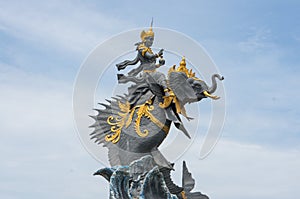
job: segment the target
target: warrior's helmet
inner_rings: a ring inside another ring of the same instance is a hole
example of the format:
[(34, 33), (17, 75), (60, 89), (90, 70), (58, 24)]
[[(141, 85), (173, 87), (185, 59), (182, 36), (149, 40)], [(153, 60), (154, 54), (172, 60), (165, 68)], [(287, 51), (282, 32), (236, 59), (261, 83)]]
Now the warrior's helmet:
[(154, 33), (152, 29), (153, 24), (153, 20), (152, 18), (151, 25), (148, 31), (143, 30), (140, 35), (142, 41), (145, 41), (146, 36), (147, 37), (151, 37), (149, 36), (154, 37)]

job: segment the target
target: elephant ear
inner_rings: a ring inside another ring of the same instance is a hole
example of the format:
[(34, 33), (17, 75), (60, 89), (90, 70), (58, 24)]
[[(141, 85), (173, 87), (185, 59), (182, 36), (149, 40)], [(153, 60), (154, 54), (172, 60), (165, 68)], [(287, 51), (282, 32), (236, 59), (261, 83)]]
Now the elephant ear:
[(183, 105), (189, 102), (195, 101), (197, 98), (191, 84), (187, 81), (188, 79), (188, 78), (185, 73), (179, 72), (170, 72), (168, 76), (169, 82), (169, 86), (172, 91), (173, 91), (179, 101), (180, 101), (181, 105)]

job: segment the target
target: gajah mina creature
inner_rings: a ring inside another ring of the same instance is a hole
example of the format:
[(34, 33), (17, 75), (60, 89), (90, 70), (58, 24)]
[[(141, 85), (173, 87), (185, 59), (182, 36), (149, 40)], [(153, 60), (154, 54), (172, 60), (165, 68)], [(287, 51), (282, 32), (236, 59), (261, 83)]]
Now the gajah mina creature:
[(135, 44), (137, 53), (136, 57), (132, 60), (126, 60), (116, 65), (118, 71), (124, 70), (127, 66), (139, 64), (136, 68), (132, 69), (128, 74), (117, 74), (119, 84), (131, 83), (126, 94), (113, 97), (106, 101), (109, 103), (100, 103), (105, 109), (95, 109), (98, 113), (93, 118), (96, 122), (91, 126), (94, 130), (89, 136), (96, 143), (108, 148), (108, 156), (111, 167), (98, 170), (95, 174), (103, 176), (110, 183), (110, 199), (134, 199), (138, 198), (177, 199), (207, 199), (208, 197), (200, 192), (192, 192), (195, 182), (188, 170), (185, 161), (183, 165), (182, 186), (177, 186), (171, 179), (170, 173), (174, 165), (167, 160), (158, 149), (168, 135), (172, 123), (189, 138), (191, 138), (188, 132), (184, 126), (181, 119), (182, 116), (190, 119), (187, 114), (185, 108), (186, 104), (198, 102), (206, 98), (217, 100), (218, 96), (213, 95), (217, 88), (217, 84), (216, 79), (223, 80), (224, 78), (216, 73), (211, 76), (212, 81), (211, 86), (196, 76), (192, 70), (187, 68), (185, 56), (182, 58), (178, 66), (174, 65), (169, 68), (168, 74), (161, 73), (157, 69), (165, 64), (163, 56), (163, 48), (155, 54), (151, 48), (154, 41), (154, 34), (151, 22), (151, 27), (146, 31), (142, 31), (140, 36), (141, 41)]

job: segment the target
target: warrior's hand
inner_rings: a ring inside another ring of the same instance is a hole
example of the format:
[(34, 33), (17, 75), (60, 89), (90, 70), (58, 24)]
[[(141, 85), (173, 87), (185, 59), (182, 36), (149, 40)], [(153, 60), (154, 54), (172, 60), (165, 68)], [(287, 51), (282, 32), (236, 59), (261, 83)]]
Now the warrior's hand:
[(164, 49), (161, 49), (157, 54), (158, 57), (161, 57), (163, 54)]
[(161, 58), (159, 60), (159, 64), (160, 66), (165, 64), (165, 60)]

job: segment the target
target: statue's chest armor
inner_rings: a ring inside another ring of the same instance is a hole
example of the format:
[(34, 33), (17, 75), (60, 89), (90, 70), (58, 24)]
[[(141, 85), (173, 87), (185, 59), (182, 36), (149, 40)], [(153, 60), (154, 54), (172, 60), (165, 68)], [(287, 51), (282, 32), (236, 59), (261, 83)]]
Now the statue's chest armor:
[(142, 65), (145, 64), (151, 64), (151, 63), (155, 64), (156, 60), (156, 58), (155, 57), (151, 58), (146, 58), (148, 57), (141, 55), (143, 54), (139, 52), (138, 54), (139, 58), (140, 61)]

